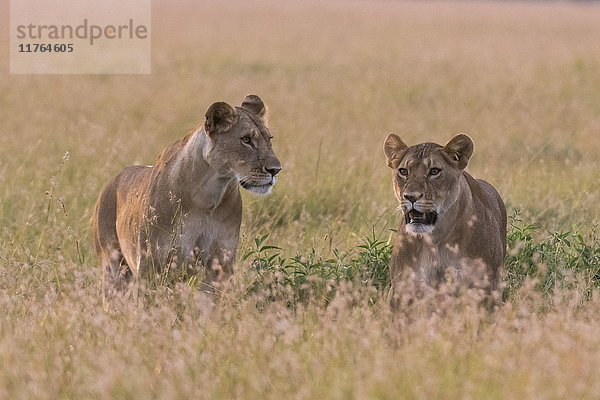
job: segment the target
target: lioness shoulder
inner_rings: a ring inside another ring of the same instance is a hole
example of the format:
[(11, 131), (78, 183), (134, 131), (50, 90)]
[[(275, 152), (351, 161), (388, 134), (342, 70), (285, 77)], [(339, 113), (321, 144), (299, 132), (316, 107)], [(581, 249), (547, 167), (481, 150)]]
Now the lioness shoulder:
[(136, 166), (126, 168), (106, 185), (100, 194), (95, 208), (95, 239), (97, 252), (109, 283), (121, 285), (127, 281), (127, 276), (159, 271), (173, 264), (189, 269), (205, 268), (208, 284), (216, 284), (231, 275), (237, 247), (242, 214), (240, 186), (252, 192), (266, 194), (270, 192), (282, 167), (271, 146), (271, 136), (264, 119), (265, 107), (259, 96), (251, 95), (245, 98), (239, 108), (223, 102), (214, 103), (207, 110), (204, 124), (166, 148), (157, 158), (154, 167)]
[(402, 213), (390, 265), (392, 286), (396, 286), (410, 275), (419, 282), (434, 287), (449, 279), (492, 290), (497, 289), (500, 282), (500, 275), (506, 252), (506, 233), (507, 219), (505, 206), (499, 194), (491, 184), (479, 179), (475, 179), (464, 170), (473, 152), (473, 140), (465, 134), (456, 135), (444, 146), (434, 143), (423, 143), (408, 147), (396, 134), (391, 134), (385, 139), (384, 148), (388, 166), (393, 170), (393, 189)]

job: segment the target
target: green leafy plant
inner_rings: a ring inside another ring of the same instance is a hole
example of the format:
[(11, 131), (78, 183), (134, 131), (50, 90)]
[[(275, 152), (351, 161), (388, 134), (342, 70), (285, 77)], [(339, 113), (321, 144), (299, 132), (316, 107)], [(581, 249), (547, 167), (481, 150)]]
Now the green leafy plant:
[(565, 232), (548, 232), (544, 235), (539, 227), (534, 224), (528, 224), (523, 221), (519, 210), (515, 210), (513, 215), (509, 217), (509, 231), (507, 239), (508, 254), (506, 261), (506, 279), (507, 287), (505, 293), (505, 298), (518, 290), (523, 284), (526, 278), (537, 280), (536, 288), (546, 294), (551, 293), (556, 284), (566, 289), (578, 285), (585, 285), (584, 290), (587, 296), (591, 296), (592, 289), (600, 286), (600, 242), (595, 228), (585, 237), (576, 228)]
[(341, 282), (356, 282), (366, 287), (374, 287), (378, 290), (384, 290), (389, 283), (389, 260), (393, 246), (377, 237), (374, 230), (371, 236), (365, 237), (364, 243), (358, 246), (354, 251), (343, 253), (337, 249), (333, 249), (333, 258), (326, 258), (319, 256), (313, 247), (306, 255), (297, 255), (287, 258), (282, 256), (283, 248), (266, 244), (269, 233), (254, 239), (254, 248), (243, 255), (242, 260), (252, 259), (252, 267), (256, 270), (258, 277), (256, 284), (262, 284), (271, 289), (275, 287), (284, 288), (291, 292), (291, 302), (295, 303), (299, 301), (304, 302), (314, 299), (328, 303), (334, 296), (337, 288)]

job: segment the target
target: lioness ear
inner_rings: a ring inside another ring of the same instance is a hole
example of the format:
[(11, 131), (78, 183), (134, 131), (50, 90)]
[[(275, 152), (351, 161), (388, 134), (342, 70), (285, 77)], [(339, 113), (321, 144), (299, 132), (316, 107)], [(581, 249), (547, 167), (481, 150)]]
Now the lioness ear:
[(225, 102), (214, 102), (208, 109), (206, 113), (205, 129), (208, 135), (210, 136), (219, 132), (228, 130), (236, 121), (237, 114), (234, 108)]
[(443, 148), (444, 153), (447, 155), (448, 159), (456, 165), (458, 169), (463, 169), (467, 166), (469, 159), (473, 153), (474, 145), (472, 139), (468, 136), (464, 134), (458, 134), (451, 139)]
[(397, 168), (402, 158), (402, 156), (408, 147), (400, 138), (400, 137), (392, 133), (387, 136), (387, 137), (384, 143), (384, 152), (386, 156), (388, 166), (393, 169)]
[(259, 96), (255, 95), (249, 95), (244, 98), (241, 107), (246, 110), (256, 114), (261, 118), (265, 115), (266, 108), (263, 102)]

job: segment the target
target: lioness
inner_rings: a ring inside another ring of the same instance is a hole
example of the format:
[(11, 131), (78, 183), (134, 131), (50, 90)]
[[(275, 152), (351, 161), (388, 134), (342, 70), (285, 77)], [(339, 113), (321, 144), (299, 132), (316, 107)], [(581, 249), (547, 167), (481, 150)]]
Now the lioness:
[(207, 284), (213, 285), (223, 281), (231, 275), (237, 247), (242, 214), (242, 204), (239, 186), (255, 193), (269, 194), (282, 165), (271, 147), (271, 136), (263, 118), (266, 110), (263, 102), (257, 95), (249, 95), (243, 101), (241, 107), (233, 107), (223, 102), (215, 102), (207, 109), (205, 123), (165, 149), (157, 158), (154, 166), (128, 166), (107, 184), (99, 195), (95, 211), (95, 244), (107, 282), (121, 287), (131, 273), (135, 276), (153, 271), (159, 271), (173, 263), (194, 269), (196, 265), (205, 267)]
[(393, 188), (403, 214), (398, 230), (390, 265), (392, 287), (397, 286), (410, 274), (420, 283), (435, 287), (449, 279), (469, 285), (487, 289), (488, 293), (498, 288), (501, 269), (505, 258), (507, 217), (505, 206), (500, 196), (493, 186), (483, 180), (475, 179), (464, 170), (473, 151), (473, 142), (469, 136), (462, 134), (456, 135), (444, 146), (433, 143), (424, 143), (408, 147), (396, 134), (389, 134), (385, 141), (384, 148), (388, 166), (394, 170)]

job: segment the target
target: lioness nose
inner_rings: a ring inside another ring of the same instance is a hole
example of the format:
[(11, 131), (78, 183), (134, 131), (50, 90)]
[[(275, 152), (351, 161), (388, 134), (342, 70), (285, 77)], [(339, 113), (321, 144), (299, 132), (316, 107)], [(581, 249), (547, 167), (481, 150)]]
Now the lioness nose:
[(266, 172), (270, 173), (273, 176), (277, 175), (281, 170), (281, 167), (265, 167)]
[(413, 203), (415, 202), (422, 197), (423, 197), (423, 194), (421, 193), (410, 192), (412, 193), (408, 193), (404, 194), (404, 198)]

